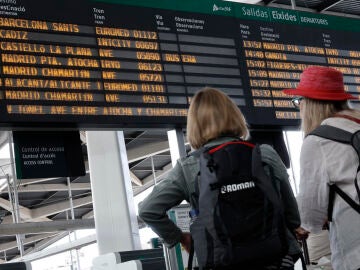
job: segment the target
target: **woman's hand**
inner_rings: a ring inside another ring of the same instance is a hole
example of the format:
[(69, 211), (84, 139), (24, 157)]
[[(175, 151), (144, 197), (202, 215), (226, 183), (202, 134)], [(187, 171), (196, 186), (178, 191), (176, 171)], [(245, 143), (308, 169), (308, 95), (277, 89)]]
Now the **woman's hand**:
[(191, 244), (192, 240), (191, 242), (191, 234), (187, 232), (183, 232), (181, 237), (180, 242), (182, 246), (188, 253), (190, 252)]
[(298, 240), (302, 240), (307, 239), (310, 232), (301, 227), (299, 227), (294, 230), (294, 231)]

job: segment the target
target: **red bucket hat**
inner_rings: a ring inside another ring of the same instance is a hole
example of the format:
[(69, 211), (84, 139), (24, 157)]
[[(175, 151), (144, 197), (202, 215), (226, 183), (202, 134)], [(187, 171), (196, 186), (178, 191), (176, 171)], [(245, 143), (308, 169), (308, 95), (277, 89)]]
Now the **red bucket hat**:
[(312, 99), (321, 100), (327, 100), (342, 101), (350, 99), (357, 99), (357, 97), (345, 92), (343, 80), (343, 76), (341, 72), (333, 68), (321, 66), (310, 66), (304, 70), (300, 76), (300, 82), (296, 89), (284, 89), (283, 92), (290, 95), (301, 96)]

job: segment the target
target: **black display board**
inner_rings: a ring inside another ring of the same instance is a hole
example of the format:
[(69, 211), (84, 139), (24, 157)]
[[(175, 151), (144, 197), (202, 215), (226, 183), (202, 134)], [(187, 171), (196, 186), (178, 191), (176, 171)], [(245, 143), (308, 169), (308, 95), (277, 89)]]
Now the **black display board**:
[(15, 159), (17, 179), (59, 177), (76, 177), (85, 175), (85, 168), (80, 139), (79, 132), (73, 131), (53, 132), (19, 131), (14, 131), (13, 135)]
[(133, 127), (142, 128), (184, 126), (190, 100), (196, 91), (205, 86), (216, 87), (228, 94), (243, 111), (251, 127), (274, 128), (294, 127), (298, 125), (299, 113), (293, 108), (289, 97), (282, 94), (281, 89), (294, 87), (298, 84), (300, 72), (309, 65), (325, 65), (335, 67), (343, 72), (347, 91), (357, 95), (360, 89), (360, 20), (220, 1), (160, 0), (154, 1), (96, 0), (9, 0), (0, 2), (0, 33), (1, 75), (0, 125), (14, 128), (39, 126), (52, 127), (63, 126), (73, 128), (83, 127), (100, 129)]

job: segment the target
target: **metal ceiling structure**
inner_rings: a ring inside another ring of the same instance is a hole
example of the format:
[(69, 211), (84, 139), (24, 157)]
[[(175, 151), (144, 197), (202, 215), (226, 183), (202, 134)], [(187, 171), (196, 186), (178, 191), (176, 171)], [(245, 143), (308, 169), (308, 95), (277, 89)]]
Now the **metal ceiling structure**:
[[(11, 173), (11, 162), (7, 159), (0, 160), (0, 168), (3, 176), (0, 175), (0, 262), (15, 260), (20, 256), (16, 234), (21, 235), (24, 249), (22, 254), (25, 258), (54, 243), (54, 239), (58, 239), (67, 235), (67, 230), (94, 228), (92, 199), (89, 170), (87, 165), (86, 132), (81, 130), (80, 134), (83, 142), (83, 150), (87, 174), (81, 177), (67, 179), (67, 177), (39, 179), (19, 179), (16, 186), (19, 205), (19, 211), (20, 223), (15, 225), (12, 214), (14, 209), (5, 176)], [(160, 176), (172, 167), (167, 134), (167, 130), (149, 130), (143, 131), (125, 130), (124, 134), (134, 195), (138, 194), (154, 184)], [(3, 140), (0, 145), (7, 144), (7, 132), (3, 132)], [(187, 151), (191, 150), (188, 145)], [(70, 196), (73, 202), (70, 203)]]
[[(19, 181), (16, 186), (19, 206), (18, 210), (21, 224), (14, 225), (13, 214), (14, 208), (9, 195), (9, 189), (5, 175), (11, 173), (10, 159), (2, 159), (0, 163), (0, 212), (0, 262), (15, 260), (20, 256), (16, 234), (21, 235), (24, 246), (23, 255), (33, 259), (40, 258), (41, 256), (29, 256), (37, 253), (67, 234), (67, 230), (74, 230), (80, 228), (94, 228), (91, 188), (89, 172), (87, 165), (87, 173), (84, 177), (73, 178), (29, 179)], [(168, 139), (166, 130), (125, 130), (124, 134), (134, 195), (138, 194), (154, 184), (160, 177), (164, 173), (171, 168), (171, 162)], [(341, 16), (360, 18), (360, 0), (263, 0), (256, 4), (265, 6), (300, 9), (312, 12), (331, 14)], [(8, 142), (7, 132), (0, 132), (0, 147)], [(86, 133), (81, 130), (85, 160), (87, 159), (86, 142)], [(94, 242), (94, 238), (89, 238), (88, 242), (79, 243), (77, 247), (87, 244)], [(66, 248), (73, 248), (77, 245), (73, 245)], [(69, 201), (70, 195), (72, 199), (71, 205)], [(71, 221), (73, 214), (75, 220)], [(190, 150), (188, 145), (186, 150)]]
[(348, 17), (352, 17), (359, 18), (360, 14), (360, 1), (356, 0), (262, 0), (257, 4), (262, 4), (268, 6), (272, 6), (276, 7), (276, 6), (284, 8), (292, 8), (306, 10), (312, 12), (336, 15)]

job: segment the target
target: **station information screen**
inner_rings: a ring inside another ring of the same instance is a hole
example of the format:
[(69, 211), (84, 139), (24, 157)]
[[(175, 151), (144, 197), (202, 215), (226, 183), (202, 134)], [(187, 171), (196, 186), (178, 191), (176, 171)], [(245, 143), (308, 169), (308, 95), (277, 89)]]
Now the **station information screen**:
[(154, 127), (173, 127), (185, 125), (188, 106), (194, 93), (201, 88), (207, 86), (218, 88), (229, 95), (244, 113), (251, 127), (278, 128), (296, 127), (299, 122), (299, 112), (291, 105), (291, 97), (283, 95), (282, 89), (296, 87), (301, 71), (309, 65), (320, 65), (331, 66), (343, 71), (346, 90), (357, 96), (360, 90), (360, 21), (355, 19), (221, 1), (189, 0), (154, 0), (150, 1), (106, 0), (0, 0), (0, 43), (1, 65), (0, 126), (18, 127), (35, 126), (49, 127), (54, 126), (99, 128)]

